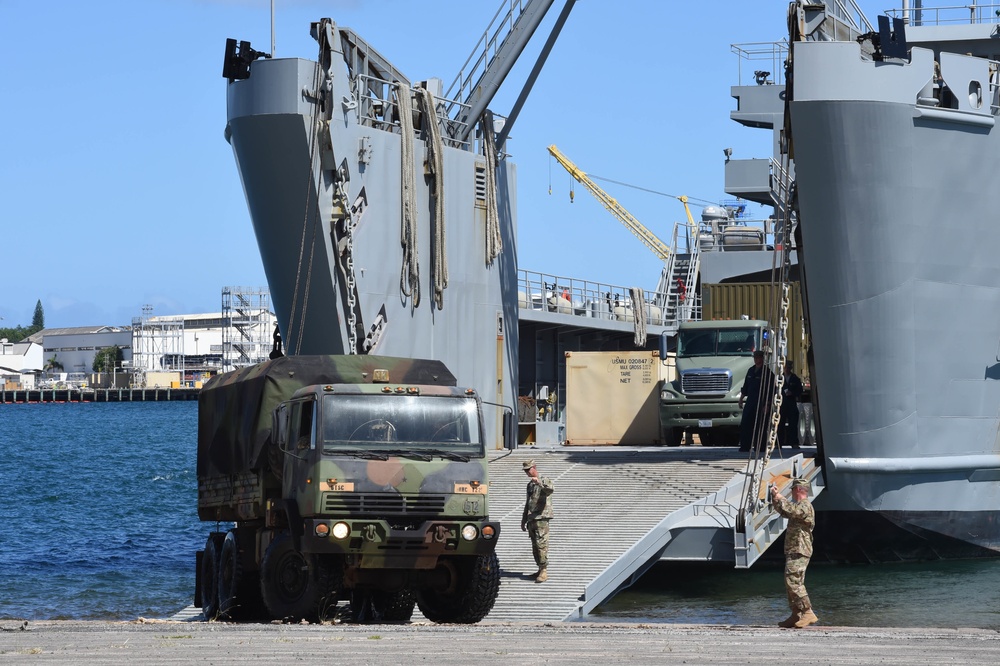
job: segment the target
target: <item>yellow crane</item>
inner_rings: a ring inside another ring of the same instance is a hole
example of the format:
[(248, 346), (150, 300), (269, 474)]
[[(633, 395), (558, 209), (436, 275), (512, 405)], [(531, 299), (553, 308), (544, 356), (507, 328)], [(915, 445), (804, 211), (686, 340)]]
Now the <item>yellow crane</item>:
[[(586, 187), (599, 201), (655, 254), (663, 261), (667, 261), (671, 253), (670, 247), (640, 222), (612, 197), (600, 187), (570, 160), (558, 150), (555, 145), (550, 145), (547, 150), (569, 173), (576, 180)], [(684, 207), (688, 223), (695, 234), (698, 228), (688, 206), (688, 196), (683, 195), (676, 197)]]

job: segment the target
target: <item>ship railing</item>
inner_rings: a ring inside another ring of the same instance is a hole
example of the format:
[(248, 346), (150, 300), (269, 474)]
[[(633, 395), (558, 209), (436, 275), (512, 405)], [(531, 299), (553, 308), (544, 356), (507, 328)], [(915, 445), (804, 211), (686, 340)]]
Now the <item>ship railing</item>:
[(973, 2), (961, 5), (951, 5), (936, 7), (926, 7), (903, 9), (897, 8), (889, 10), (885, 13), (890, 17), (903, 19), (912, 25), (919, 26), (957, 24), (984, 24), (1000, 22), (1000, 3), (982, 4)]
[(474, 86), (486, 72), (499, 51), (504, 41), (513, 29), (524, 10), (526, 3), (530, 4), (531, 0), (511, 0), (502, 2), (468, 58), (451, 84), (445, 94), (447, 100), (446, 113), (449, 118), (456, 118), (471, 107), (459, 101), (471, 99)]
[[(357, 102), (355, 112), (357, 121), (360, 125), (400, 134), (399, 114), (398, 105), (392, 93), (396, 84), (370, 75), (357, 75), (355, 84), (354, 95)], [(461, 141), (452, 137), (456, 132), (448, 132), (442, 131), (442, 138), (446, 145), (460, 149), (481, 152), (480, 137), (475, 134), (473, 139)], [(451, 126), (455, 129), (464, 127), (464, 123), (449, 119), (444, 114), (445, 105), (469, 106), (463, 103), (438, 97), (437, 111), (439, 124)], [(418, 124), (415, 128), (417, 136), (422, 138), (422, 131)], [(497, 115), (493, 116), (501, 122), (507, 122), (504, 116)]]
[(855, 0), (837, 0), (827, 4), (827, 12), (840, 20), (849, 24), (860, 33), (865, 33), (875, 31), (875, 29), (865, 15)]
[[(518, 269), (518, 303), (520, 309), (542, 311), (607, 321), (635, 322), (629, 287)], [(683, 298), (673, 289), (666, 293), (654, 290), (642, 290), (647, 325), (674, 328), (682, 317), (688, 319), (700, 319), (701, 311), (696, 299), (690, 294)]]
[(784, 85), (785, 62), (788, 56), (788, 44), (787, 39), (775, 42), (756, 42), (735, 44), (731, 44), (731, 51), (737, 55), (738, 69), (737, 85)]

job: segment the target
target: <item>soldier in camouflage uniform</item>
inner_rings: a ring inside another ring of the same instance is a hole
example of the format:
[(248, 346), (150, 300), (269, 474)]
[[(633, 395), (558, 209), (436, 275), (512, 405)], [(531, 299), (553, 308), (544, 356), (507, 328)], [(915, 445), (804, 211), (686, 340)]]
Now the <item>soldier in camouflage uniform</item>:
[(533, 555), (539, 570), (533, 574), (536, 583), (544, 583), (547, 579), (547, 559), (549, 527), (550, 520), (553, 516), (552, 502), (550, 498), (554, 488), (551, 480), (547, 478), (540, 478), (533, 460), (524, 461), (522, 466), (529, 478), (526, 491), (526, 502), (522, 516), (521, 527), (522, 531), (528, 531), (531, 539)]
[(814, 613), (804, 583), (805, 573), (813, 551), (813, 537), (812, 532), (815, 526), (815, 512), (808, 499), (809, 482), (801, 477), (792, 481), (792, 500), (790, 501), (780, 494), (775, 486), (771, 488), (771, 496), (774, 509), (789, 520), (785, 536), (785, 582), (789, 605), (792, 612), (789, 618), (778, 624), (786, 628), (802, 628), (819, 621)]

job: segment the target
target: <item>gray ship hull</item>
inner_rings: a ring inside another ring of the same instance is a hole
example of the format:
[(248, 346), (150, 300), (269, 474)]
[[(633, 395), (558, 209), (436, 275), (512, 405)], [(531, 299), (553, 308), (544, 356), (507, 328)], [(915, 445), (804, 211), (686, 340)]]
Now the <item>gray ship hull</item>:
[[(441, 241), (432, 234), (432, 179), (424, 173), (425, 141), (412, 135), (403, 137), (397, 123), (362, 123), (357, 89), (341, 53), (332, 59), (329, 99), (334, 101), (328, 125), (316, 126), (317, 100), (305, 91), (316, 90), (317, 63), (299, 59), (254, 61), (249, 78), (229, 83), (227, 137), (234, 149), (271, 295), (287, 354), (336, 354), (363, 353), (442, 360), (463, 385), (475, 388), (485, 400), (512, 408), (516, 404), (517, 292), (515, 233), (515, 176), (512, 164), (498, 164), (497, 196), (502, 253), (492, 262), (486, 261), (486, 207), (480, 204), (485, 157), (470, 150), (444, 146), (444, 228), (449, 287), (442, 290), (441, 305), (435, 304), (432, 246)], [(401, 142), (410, 140), (414, 148), (417, 286), (420, 294), (402, 286), (404, 259), (401, 238)], [(502, 407), (486, 407), (487, 437), (491, 442), (501, 442)], [(342, 219), (351, 223), (351, 271), (356, 290), (353, 297), (341, 253), (348, 240)], [(351, 210), (347, 217), (337, 205), (338, 187)]]
[[(974, 549), (1000, 550), (1000, 271), (996, 192), (1000, 191), (1000, 129), (994, 127), (991, 109), (931, 109), (916, 102), (934, 74), (931, 53), (915, 47), (911, 63), (863, 62), (856, 43), (798, 42), (793, 45), (795, 86), (790, 109), (802, 239), (800, 255), (804, 268), (813, 350), (813, 378), (821, 428), (827, 489), (816, 508), (831, 512), (874, 512), (907, 532), (969, 544)], [(970, 58), (945, 70), (954, 83), (987, 74), (987, 61)]]

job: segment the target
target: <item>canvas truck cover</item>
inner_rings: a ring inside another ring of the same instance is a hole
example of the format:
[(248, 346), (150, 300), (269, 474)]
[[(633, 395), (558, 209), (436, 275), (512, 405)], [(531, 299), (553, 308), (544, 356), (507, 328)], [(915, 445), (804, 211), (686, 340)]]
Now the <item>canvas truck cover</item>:
[(204, 386), (199, 395), (197, 473), (199, 478), (235, 474), (260, 468), (261, 456), (272, 426), (272, 413), (279, 403), (290, 398), (297, 389), (314, 384), (372, 384), (373, 371), (378, 368), (389, 370), (390, 384), (457, 386), (456, 378), (441, 361), (361, 355), (351, 356), (318, 355), (283, 357), (214, 377)]

